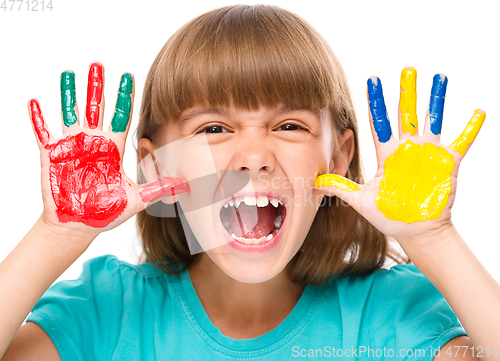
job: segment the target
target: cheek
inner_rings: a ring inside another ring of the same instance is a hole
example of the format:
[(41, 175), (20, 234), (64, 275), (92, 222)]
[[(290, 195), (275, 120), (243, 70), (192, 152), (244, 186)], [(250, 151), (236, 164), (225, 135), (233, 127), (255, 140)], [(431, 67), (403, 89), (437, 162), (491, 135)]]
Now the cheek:
[(182, 139), (171, 142), (155, 151), (155, 157), (160, 160), (165, 175), (182, 178), (188, 181), (190, 181), (210, 175), (217, 174), (215, 163), (206, 137), (200, 136), (189, 139)]
[(316, 178), (319, 174), (327, 173), (328, 165), (327, 160), (322, 151), (322, 147), (316, 143), (309, 147), (299, 146), (292, 149), (283, 149), (275, 153), (277, 161), (283, 169), (283, 171), (288, 183), (285, 187), (293, 189), (294, 196), (298, 196), (302, 194), (309, 197), (313, 190), (313, 185)]
[(327, 168), (328, 159), (321, 144), (318, 142), (310, 142), (313, 144), (303, 144), (297, 145), (283, 149), (279, 152), (277, 152), (277, 156), (289, 165), (295, 172), (311, 174)]

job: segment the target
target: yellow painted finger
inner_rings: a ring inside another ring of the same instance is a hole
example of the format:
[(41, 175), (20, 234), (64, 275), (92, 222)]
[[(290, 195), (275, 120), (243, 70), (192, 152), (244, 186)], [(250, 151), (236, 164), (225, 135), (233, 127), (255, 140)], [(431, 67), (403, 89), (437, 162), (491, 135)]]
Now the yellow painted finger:
[(406, 68), (402, 70), (401, 77), (401, 86), (400, 101), (399, 105), (401, 113), (400, 117), (402, 134), (410, 133), (412, 136), (416, 134), (418, 129), (418, 120), (416, 110), (416, 79), (417, 73), (414, 68)]
[(485, 119), (486, 114), (481, 109), (476, 109), (474, 114), (468, 123), (466, 127), (462, 133), (450, 146), (450, 148), (454, 149), (463, 156), (468, 151), (469, 145), (473, 142), (477, 135)]
[(347, 191), (359, 191), (360, 189), (358, 184), (346, 178), (336, 174), (324, 174), (317, 177), (315, 181), (314, 187), (320, 187), (329, 186), (338, 188)]

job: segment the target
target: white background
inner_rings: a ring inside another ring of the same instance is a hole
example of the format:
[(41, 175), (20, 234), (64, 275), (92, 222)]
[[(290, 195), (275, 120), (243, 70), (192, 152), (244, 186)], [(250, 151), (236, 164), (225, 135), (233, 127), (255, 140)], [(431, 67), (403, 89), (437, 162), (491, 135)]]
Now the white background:
[[(442, 71), (449, 79), (442, 138), (444, 144), (450, 144), (461, 132), (475, 109), (480, 107), (486, 111), (487, 117), (483, 127), (460, 169), (457, 198), (453, 210), (453, 221), (464, 239), (489, 272), (500, 282), (500, 265), (496, 251), (499, 247), (498, 222), (500, 197), (497, 183), (500, 178), (498, 152), (500, 127), (499, 100), (499, 47), (500, 29), (496, 2), (428, 1), (297, 1), (284, 0), (265, 2), (281, 6), (298, 14), (308, 21), (327, 39), (347, 73), (359, 121), (361, 149), (367, 177), (371, 177), (376, 170), (375, 155), (367, 118), (366, 81), (369, 76), (378, 75), (383, 82), (386, 102), (393, 128), (397, 130), (400, 70), (410, 64), (418, 70), (418, 113), (422, 128), (433, 76)], [(125, 171), (132, 179), (136, 179), (135, 136), (143, 86), (151, 63), (167, 39), (181, 26), (194, 17), (214, 8), (238, 3), (229, 1), (140, 1), (52, 0), (53, 11), (27, 12), (25, 3), (19, 12), (17, 2), (12, 12), (0, 9), (0, 111), (2, 167), (1, 172), (0, 262), (8, 255), (35, 222), (42, 211), (38, 150), (28, 117), (26, 104), (30, 98), (38, 98), (45, 113), (46, 121), (55, 136), (61, 135), (59, 74), (66, 69), (74, 70), (81, 117), (85, 106), (87, 70), (92, 60), (104, 63), (106, 82), (105, 95), (106, 99), (105, 126), (110, 122), (120, 75), (124, 72), (134, 73), (136, 80), (135, 110), (124, 163)], [(116, 229), (99, 236), (86, 251), (58, 280), (78, 278), (84, 260), (105, 254), (114, 254), (124, 260), (135, 264), (139, 251), (134, 218)]]

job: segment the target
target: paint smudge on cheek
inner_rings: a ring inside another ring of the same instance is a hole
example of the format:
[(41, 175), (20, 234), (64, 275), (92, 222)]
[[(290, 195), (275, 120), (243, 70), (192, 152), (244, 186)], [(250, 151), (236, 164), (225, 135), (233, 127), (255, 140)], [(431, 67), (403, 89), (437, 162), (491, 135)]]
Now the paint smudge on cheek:
[(56, 208), (56, 212), (60, 222), (79, 222), (97, 228), (105, 227), (122, 214), (127, 205), (127, 198), (120, 171), (120, 155), (117, 147), (113, 141), (101, 136), (91, 136), (84, 133), (62, 139), (56, 143), (44, 146), (49, 150), (50, 166), (50, 179), (51, 189)]
[(438, 219), (447, 204), (449, 195), (451, 191), (451, 178), (455, 165), (454, 156), (441, 147), (426, 143), (422, 146), (409, 141), (399, 146), (392, 155), (385, 160), (385, 166), (384, 175), (375, 201), (379, 210), (389, 219), (409, 223)]

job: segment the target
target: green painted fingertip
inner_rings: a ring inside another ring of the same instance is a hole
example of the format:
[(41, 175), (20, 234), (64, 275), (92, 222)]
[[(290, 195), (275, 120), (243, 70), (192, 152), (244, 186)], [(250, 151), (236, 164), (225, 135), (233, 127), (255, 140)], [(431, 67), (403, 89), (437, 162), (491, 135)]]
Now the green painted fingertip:
[(75, 109), (76, 103), (75, 80), (75, 76), (74, 72), (70, 71), (66, 71), (61, 74), (61, 101), (63, 120), (65, 126), (69, 127), (77, 122), (77, 118)]
[(120, 83), (118, 95), (116, 104), (115, 111), (111, 124), (113, 133), (122, 132), (126, 130), (130, 117), (132, 104), (131, 95), (133, 87), (133, 77), (128, 73), (122, 75)]

